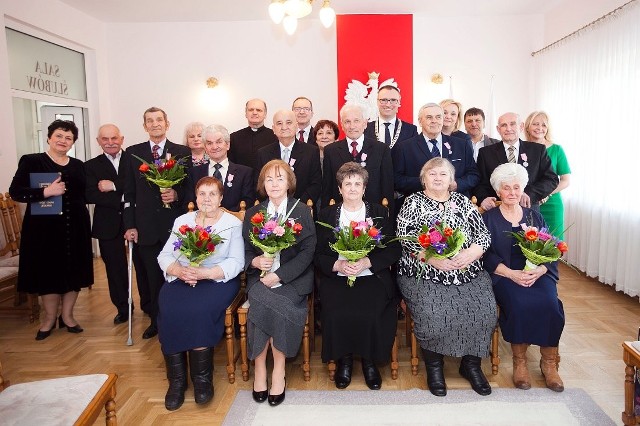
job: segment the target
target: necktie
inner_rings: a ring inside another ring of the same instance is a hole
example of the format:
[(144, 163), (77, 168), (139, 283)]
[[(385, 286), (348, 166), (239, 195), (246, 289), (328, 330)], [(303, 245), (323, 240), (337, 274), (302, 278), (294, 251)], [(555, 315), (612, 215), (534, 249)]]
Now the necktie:
[(304, 130), (300, 130), (299, 133), (299, 141), (303, 143), (305, 142), (304, 137)]
[(213, 177), (221, 181), (222, 183), (222, 176), (220, 170), (220, 168), (223, 166), (219, 163), (216, 163), (214, 166), (215, 170), (213, 174)]
[(152, 148), (152, 155), (154, 160), (158, 160), (160, 157), (159, 151), (160, 147), (159, 145), (154, 145)]
[(387, 145), (390, 145), (391, 141), (391, 137), (389, 127), (391, 123), (385, 122), (387, 123), (383, 123), (385, 127), (384, 143)]
[(358, 155), (357, 145), (358, 145), (356, 141), (352, 141), (351, 143), (352, 149), (351, 154), (354, 159), (355, 160)]
[(435, 139), (431, 139), (428, 141), (432, 144), (432, 148), (431, 152), (433, 157), (440, 157), (440, 152), (437, 146), (437, 140)]
[(515, 155), (514, 150), (515, 152), (515, 147), (511, 146), (509, 146), (508, 149), (508, 162), (511, 163), (516, 163)]
[(289, 148), (285, 148), (283, 151), (282, 156), (282, 160), (288, 164), (289, 162), (289, 154), (290, 150)]

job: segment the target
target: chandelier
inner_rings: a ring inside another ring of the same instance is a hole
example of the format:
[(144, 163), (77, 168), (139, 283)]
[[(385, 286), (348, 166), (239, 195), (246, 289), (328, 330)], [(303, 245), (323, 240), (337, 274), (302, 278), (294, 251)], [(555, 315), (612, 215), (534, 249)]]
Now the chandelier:
[[(272, 0), (268, 10), (270, 16), (274, 23), (278, 24), (282, 23), (287, 34), (291, 35), (295, 33), (297, 26), (297, 20), (306, 16), (312, 12), (312, 0)], [(336, 14), (334, 10), (330, 5), (330, 0), (323, 0), (323, 4), (319, 12), (319, 18), (322, 24), (325, 28), (329, 28), (334, 23)]]

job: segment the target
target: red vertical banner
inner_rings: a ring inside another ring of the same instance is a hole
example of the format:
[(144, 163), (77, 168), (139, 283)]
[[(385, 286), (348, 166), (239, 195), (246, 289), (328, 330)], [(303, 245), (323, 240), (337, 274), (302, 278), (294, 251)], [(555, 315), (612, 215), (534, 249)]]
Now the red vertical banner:
[(349, 83), (354, 79), (366, 84), (369, 79), (369, 72), (379, 73), (378, 82), (381, 83), (386, 80), (392, 78), (396, 81), (401, 92), (401, 107), (398, 114), (398, 118), (413, 123), (413, 31), (412, 27), (413, 19), (412, 15), (338, 15), (336, 23), (337, 39), (337, 71), (338, 93), (338, 111), (344, 104), (345, 92)]

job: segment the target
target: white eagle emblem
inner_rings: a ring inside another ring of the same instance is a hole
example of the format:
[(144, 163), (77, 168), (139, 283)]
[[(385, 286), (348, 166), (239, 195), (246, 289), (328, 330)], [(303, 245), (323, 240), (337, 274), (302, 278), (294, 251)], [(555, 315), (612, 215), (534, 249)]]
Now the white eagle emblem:
[(378, 116), (377, 95), (380, 87), (391, 86), (398, 88), (397, 84), (393, 78), (388, 79), (379, 84), (378, 83), (378, 78), (380, 74), (375, 72), (368, 73), (369, 79), (367, 83), (365, 84), (357, 80), (353, 80), (349, 83), (345, 93), (345, 98), (346, 103), (355, 104), (359, 105), (363, 108), (365, 116), (369, 122), (376, 120)]

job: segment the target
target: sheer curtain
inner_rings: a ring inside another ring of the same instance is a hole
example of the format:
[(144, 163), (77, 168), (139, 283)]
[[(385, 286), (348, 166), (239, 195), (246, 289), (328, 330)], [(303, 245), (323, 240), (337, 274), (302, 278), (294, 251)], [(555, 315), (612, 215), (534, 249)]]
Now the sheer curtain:
[(549, 112), (554, 141), (565, 149), (572, 171), (570, 187), (563, 192), (565, 207), (565, 226), (573, 225), (565, 236), (569, 246), (568, 260), (587, 274), (632, 296), (640, 295), (640, 6), (635, 2), (590, 28), (535, 56), (534, 61), (534, 84), (536, 108)]

